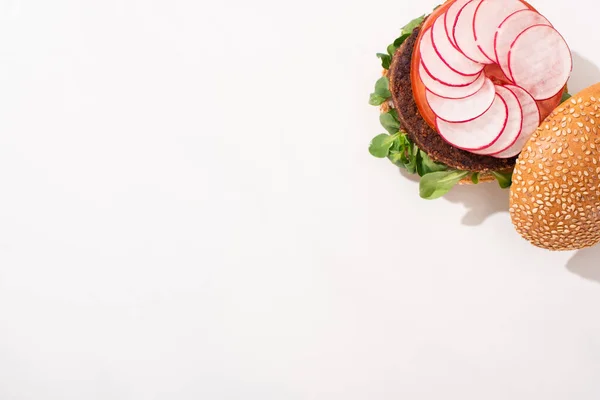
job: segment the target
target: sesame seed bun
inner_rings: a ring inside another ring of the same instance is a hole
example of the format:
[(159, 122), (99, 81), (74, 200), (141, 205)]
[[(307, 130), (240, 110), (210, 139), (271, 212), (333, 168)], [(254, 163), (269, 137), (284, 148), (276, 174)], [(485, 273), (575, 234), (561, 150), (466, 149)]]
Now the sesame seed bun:
[(518, 233), (534, 245), (546, 249), (560, 251), (580, 249), (593, 246), (600, 242), (600, 82), (575, 95), (555, 109), (532, 136), (517, 159), (510, 191), (510, 213), (512, 221)]

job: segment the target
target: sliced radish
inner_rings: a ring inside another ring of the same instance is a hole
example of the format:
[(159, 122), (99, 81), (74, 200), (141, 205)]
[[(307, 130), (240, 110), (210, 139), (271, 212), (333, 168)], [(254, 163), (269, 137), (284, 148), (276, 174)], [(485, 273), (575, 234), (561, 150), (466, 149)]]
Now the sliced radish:
[(520, 102), (523, 116), (523, 121), (521, 133), (516, 141), (507, 149), (492, 156), (500, 158), (510, 158), (519, 154), (531, 136), (536, 130), (540, 123), (540, 113), (536, 102), (525, 90), (517, 86), (507, 85), (505, 87), (515, 94)]
[(495, 35), (494, 42), (496, 60), (498, 64), (509, 79), (513, 79), (510, 75), (508, 63), (508, 55), (512, 44), (520, 33), (532, 26), (537, 25), (551, 25), (547, 19), (534, 11), (527, 9), (517, 11), (507, 17), (500, 25)]
[(477, 154), (488, 155), (492, 155), (504, 151), (515, 143), (521, 133), (523, 121), (523, 114), (520, 103), (516, 95), (512, 91), (501, 86), (496, 86), (496, 92), (505, 102), (507, 106), (508, 116), (506, 126), (502, 134), (494, 144), (484, 150), (472, 151)]
[(483, 0), (478, 6), (474, 14), (473, 27), (475, 39), (478, 47), (485, 56), (492, 62), (496, 62), (494, 48), (494, 37), (499, 26), (508, 16), (517, 11), (528, 9), (525, 4), (518, 0)]
[(481, 89), (486, 79), (485, 74), (480, 73), (477, 79), (473, 83), (466, 86), (451, 86), (445, 85), (433, 79), (425, 69), (421, 63), (419, 69), (419, 75), (425, 87), (434, 94), (440, 97), (451, 99), (461, 99), (472, 95)]
[(526, 29), (516, 38), (509, 51), (508, 60), (510, 74), (514, 80), (515, 84), (528, 91), (534, 99), (539, 100), (549, 99), (561, 91), (568, 80), (572, 69), (572, 58), (570, 50), (564, 39), (554, 28), (544, 25), (536, 25)]
[(484, 64), (490, 64), (492, 63), (479, 48), (476, 43), (473, 29), (474, 21), (473, 21), (475, 12), (478, 6), (483, 0), (472, 0), (459, 11), (453, 30), (453, 36), (457, 45), (457, 46), (464, 55), (473, 61)]
[(484, 65), (473, 61), (468, 58), (451, 43), (446, 32), (444, 19), (440, 16), (435, 21), (431, 29), (433, 47), (440, 59), (451, 69), (458, 74), (470, 76), (478, 74), (483, 70)]
[(495, 93), (494, 85), (490, 79), (485, 78), (485, 82), (480, 90), (468, 97), (460, 99), (449, 99), (440, 97), (428, 91), (426, 94), (427, 101), (431, 109), (438, 118), (450, 122), (464, 122), (472, 120), (479, 117), (489, 109), (494, 101)]
[(470, 0), (456, 0), (448, 9), (445, 13), (444, 16), (445, 27), (447, 35), (452, 45), (456, 47), (456, 43), (453, 36), (453, 28), (456, 21), (457, 16), (460, 11)]
[(465, 86), (471, 84), (477, 79), (477, 75), (470, 76), (462, 75), (454, 71), (444, 63), (435, 50), (432, 40), (431, 27), (424, 32), (424, 33), (421, 39), (420, 48), (421, 61), (424, 67), (432, 77), (440, 82), (450, 86)]
[(484, 149), (493, 145), (501, 135), (507, 123), (508, 112), (506, 102), (499, 95), (495, 95), (492, 105), (486, 112), (479, 117), (471, 121), (462, 123), (457, 123), (447, 122), (439, 118), (436, 120), (437, 130), (442, 138), (452, 145), (458, 148), (471, 151)]

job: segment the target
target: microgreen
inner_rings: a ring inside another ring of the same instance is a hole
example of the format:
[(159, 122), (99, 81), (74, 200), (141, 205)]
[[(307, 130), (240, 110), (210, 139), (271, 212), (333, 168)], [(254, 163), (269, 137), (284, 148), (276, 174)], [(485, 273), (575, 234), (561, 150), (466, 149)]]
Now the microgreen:
[(419, 187), (420, 195), (423, 199), (433, 200), (441, 197), (447, 193), (457, 184), (470, 173), (469, 171), (449, 170), (447, 171), (440, 171), (427, 174), (421, 178)]
[(370, 96), (369, 100), (369, 104), (375, 106), (379, 106), (384, 103), (387, 99), (378, 95), (374, 93), (373, 92)]
[(380, 53), (376, 53), (377, 57), (381, 59), (383, 69), (389, 69), (391, 64), (392, 58), (393, 57), (388, 54)]
[(500, 187), (503, 188), (507, 188), (511, 186), (512, 182), (512, 172), (505, 173), (503, 172), (495, 171), (491, 171), (492, 174), (498, 182)]
[(377, 106), (382, 104), (391, 97), (391, 93), (389, 90), (389, 82), (388, 78), (384, 76), (379, 79), (375, 84), (374, 91), (370, 96), (369, 104)]
[(422, 177), (427, 174), (435, 172), (444, 171), (448, 169), (446, 165), (434, 162), (426, 153), (421, 150), (418, 150), (417, 159), (417, 170), (418, 174)]
[(425, 18), (425, 15), (421, 15), (411, 21), (402, 28), (401, 33), (402, 35), (411, 34), (414, 29), (420, 25), (421, 25)]
[(393, 134), (399, 131), (400, 129), (400, 125), (398, 121), (392, 114), (393, 113), (387, 112), (389, 113), (384, 113), (380, 114), (380, 122), (383, 127), (391, 134)]
[(370, 154), (378, 158), (383, 158), (387, 157), (391, 148), (395, 141), (401, 133), (397, 133), (393, 135), (389, 135), (384, 133), (376, 136), (377, 137), (373, 138), (370, 144), (369, 149)]
[(391, 64), (392, 58), (395, 52), (412, 33), (413, 30), (420, 25), (425, 20), (425, 14), (411, 21), (401, 29), (400, 36), (391, 44), (387, 47), (387, 54), (383, 53), (377, 53), (377, 57), (381, 59), (381, 64), (384, 69), (389, 69)]

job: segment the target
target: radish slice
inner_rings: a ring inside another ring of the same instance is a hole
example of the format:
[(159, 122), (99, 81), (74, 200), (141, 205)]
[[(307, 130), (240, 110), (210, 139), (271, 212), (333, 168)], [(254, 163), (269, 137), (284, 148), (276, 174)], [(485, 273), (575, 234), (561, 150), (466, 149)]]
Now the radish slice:
[(454, 123), (444, 121), (438, 118), (436, 121), (438, 131), (441, 137), (453, 146), (465, 150), (482, 150), (493, 145), (498, 139), (502, 133), (507, 123), (508, 110), (505, 101), (499, 95), (495, 95), (492, 105), (483, 115), (471, 121), (463, 123)]
[(517, 86), (507, 85), (505, 87), (515, 94), (520, 102), (523, 115), (523, 121), (521, 133), (515, 143), (513, 144), (507, 149), (499, 153), (492, 155), (497, 158), (510, 158), (519, 154), (531, 136), (536, 130), (540, 124), (540, 113), (536, 102), (525, 90)]
[(432, 27), (432, 43), (435, 51), (442, 61), (451, 69), (458, 74), (470, 76), (478, 74), (482, 71), (484, 66), (481, 64), (474, 62), (462, 54), (450, 41), (446, 33), (444, 20), (441, 16), (437, 18)]
[(515, 143), (521, 133), (523, 121), (523, 114), (520, 103), (516, 95), (512, 91), (501, 86), (496, 86), (496, 92), (505, 102), (507, 106), (508, 116), (506, 126), (502, 134), (494, 144), (483, 150), (473, 152), (477, 154), (488, 155), (492, 155), (504, 151)]
[(536, 12), (528, 9), (514, 12), (501, 23), (495, 35), (494, 43), (496, 60), (498, 64), (509, 79), (513, 79), (510, 75), (508, 63), (508, 55), (510, 47), (520, 33), (532, 26), (537, 25), (546, 25), (551, 26), (548, 20)]
[(421, 61), (424, 67), (434, 79), (444, 84), (451, 86), (465, 86), (471, 84), (477, 79), (477, 75), (470, 76), (462, 75), (454, 71), (444, 63), (435, 50), (432, 42), (431, 27), (423, 34), (420, 45)]
[(458, 87), (445, 85), (431, 77), (421, 63), (419, 69), (419, 76), (425, 87), (434, 94), (440, 97), (451, 99), (461, 99), (472, 95), (481, 89), (486, 79), (485, 75), (482, 72), (477, 79), (473, 83), (466, 86)]
[(494, 38), (499, 25), (510, 15), (517, 11), (528, 9), (525, 4), (518, 0), (482, 0), (475, 11), (473, 25), (475, 40), (482, 53), (492, 62), (496, 62), (494, 48)]
[(453, 28), (453, 35), (458, 48), (464, 55), (473, 61), (484, 64), (490, 64), (492, 63), (479, 48), (476, 43), (473, 29), (474, 21), (473, 21), (475, 12), (478, 6), (483, 0), (472, 0), (460, 10)]
[(485, 78), (485, 82), (481, 89), (471, 96), (461, 99), (449, 99), (440, 97), (428, 91), (426, 94), (426, 98), (429, 105), (434, 114), (440, 119), (450, 122), (466, 122), (477, 118), (486, 112), (490, 108), (494, 101), (495, 95), (494, 85), (490, 79)]
[(539, 100), (549, 99), (562, 90), (570, 75), (572, 68), (572, 59), (570, 50), (564, 39), (554, 28), (544, 25), (536, 25), (526, 29), (516, 38), (511, 47), (508, 56), (509, 71), (514, 80), (515, 84), (528, 91), (534, 99)]
[(448, 37), (453, 46), (457, 47), (453, 34), (453, 28), (456, 21), (457, 16), (460, 11), (470, 0), (456, 0), (446, 11), (444, 15), (445, 29)]

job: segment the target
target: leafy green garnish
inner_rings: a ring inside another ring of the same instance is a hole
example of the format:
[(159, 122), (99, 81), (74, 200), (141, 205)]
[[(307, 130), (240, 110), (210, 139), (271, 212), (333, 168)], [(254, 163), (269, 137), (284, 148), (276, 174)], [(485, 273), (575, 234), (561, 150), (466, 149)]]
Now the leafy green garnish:
[(412, 144), (405, 134), (401, 133), (399, 137), (395, 140), (393, 144), (388, 157), (393, 164), (401, 168), (403, 168), (414, 173), (413, 169), (415, 164), (412, 158), (411, 154), (413, 153)]
[(408, 24), (403, 27), (401, 31), (401, 35), (411, 34), (414, 29), (420, 25), (424, 20), (426, 15), (422, 15), (409, 22)]
[(377, 81), (375, 85), (374, 92), (370, 94), (369, 104), (377, 106), (382, 104), (391, 97), (391, 93), (389, 90), (389, 81), (387, 77), (383, 76)]
[(565, 91), (562, 96), (561, 100), (561, 104), (562, 103), (566, 101), (572, 97), (567, 91)]
[(400, 36), (391, 44), (387, 47), (387, 54), (381, 53), (377, 53), (377, 57), (381, 59), (382, 64), (381, 64), (384, 69), (389, 69), (391, 64), (392, 58), (395, 52), (412, 33), (413, 30), (420, 25), (425, 20), (425, 14), (411, 21), (401, 29)]
[(390, 44), (387, 48), (388, 55), (391, 57), (393, 57), (394, 54), (397, 49), (397, 47), (393, 45), (395, 44)]
[(426, 153), (421, 150), (418, 150), (417, 157), (417, 170), (418, 174), (422, 177), (427, 174), (435, 172), (444, 171), (448, 169), (446, 165), (434, 162)]
[(387, 47), (388, 56), (393, 57), (396, 51), (411, 34), (407, 33), (408, 34), (403, 34), (399, 37), (391, 44)]
[(400, 132), (393, 135), (381, 134), (372, 139), (369, 149), (370, 154), (378, 158), (383, 158), (387, 157), (392, 146), (394, 142), (400, 135)]
[(491, 173), (495, 178), (498, 182), (500, 187), (504, 189), (510, 187), (512, 183), (512, 172), (505, 173), (497, 171), (492, 171)]
[(380, 122), (383, 127), (391, 134), (393, 134), (399, 131), (400, 129), (400, 125), (398, 121), (392, 114), (393, 113), (387, 112), (389, 113), (384, 113), (380, 114)]
[(373, 92), (370, 96), (369, 100), (369, 104), (374, 106), (378, 106), (384, 103), (387, 99), (377, 95), (374, 93)]
[(393, 42), (393, 45), (396, 49), (400, 47), (406, 39), (411, 36), (412, 32), (412, 28), (410, 33), (404, 33), (398, 38)]
[(379, 78), (375, 85), (374, 93), (378, 95), (387, 99), (387, 98), (391, 97), (391, 93), (389, 89), (389, 80), (386, 76)]
[(478, 172), (476, 172), (472, 174), (471, 179), (474, 184), (478, 184), (479, 183), (480, 173)]
[(394, 148), (390, 149), (388, 157), (391, 162), (395, 165), (402, 168), (405, 168), (405, 164), (404, 162), (406, 158), (404, 151), (395, 150)]
[(415, 144), (408, 141), (409, 144), (406, 147), (406, 156), (404, 161), (404, 167), (408, 173), (413, 174), (417, 172), (418, 165), (417, 156), (419, 150)]
[(447, 193), (464, 178), (470, 173), (468, 171), (451, 170), (447, 171), (440, 171), (427, 174), (421, 178), (419, 187), (420, 191), (420, 196), (424, 199), (431, 200), (439, 198)]
[(393, 57), (388, 54), (380, 53), (377, 53), (377, 57), (381, 59), (382, 63), (382, 67), (385, 69), (389, 69), (391, 64), (392, 58)]

